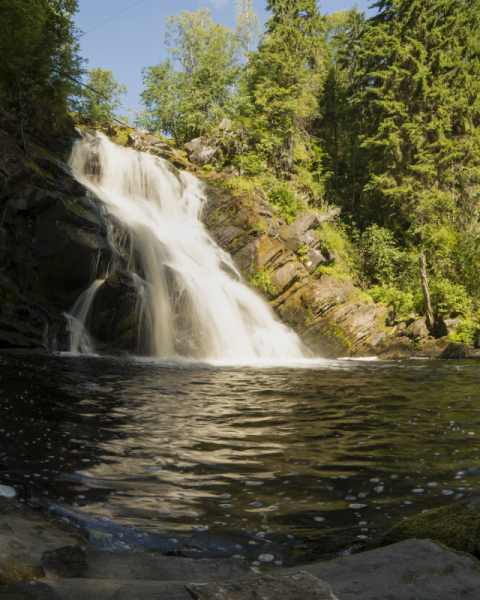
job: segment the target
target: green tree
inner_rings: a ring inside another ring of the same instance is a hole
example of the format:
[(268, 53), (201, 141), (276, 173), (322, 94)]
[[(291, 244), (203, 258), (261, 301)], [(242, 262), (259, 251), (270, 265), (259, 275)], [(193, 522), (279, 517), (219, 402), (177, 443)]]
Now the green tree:
[(67, 76), (78, 73), (81, 61), (78, 55), (77, 32), (72, 19), (73, 15), (78, 9), (77, 0), (4, 0), (0, 5), (0, 104), (6, 109), (38, 124), (56, 125), (65, 112), (68, 94), (72, 92), (74, 85)]
[(294, 160), (294, 144), (296, 133), (300, 137), (305, 136), (312, 118), (317, 108), (316, 94), (320, 88), (324, 42), (323, 20), (318, 11), (315, 0), (268, 0), (267, 8), (272, 14), (266, 25), (266, 31), (257, 51), (251, 58), (251, 76), (249, 85), (254, 103), (257, 109), (258, 128), (271, 132), (271, 159), (277, 170), (292, 173)]
[(125, 85), (118, 82), (114, 77), (112, 71), (97, 68), (89, 71), (87, 83), (88, 87), (83, 89), (72, 99), (71, 104), (72, 108), (78, 112), (100, 123), (107, 121), (111, 121), (115, 116), (116, 107), (111, 102), (119, 104), (122, 96), (127, 94), (127, 89)]
[(366, 182), (365, 175), (366, 171), (364, 157), (365, 152), (361, 147), (366, 121), (366, 110), (362, 100), (362, 94), (369, 83), (361, 57), (361, 38), (365, 25), (365, 15), (354, 7), (349, 10), (339, 12), (326, 17), (327, 40), (326, 65), (326, 75), (319, 101), (319, 115), (315, 121), (314, 134), (319, 137), (326, 154), (324, 161), (324, 175), (327, 179), (326, 196), (329, 202), (342, 205), (352, 212), (358, 212), (357, 205)]
[(362, 94), (369, 111), (366, 135), (363, 145), (367, 155), (369, 180), (364, 190), (364, 202), (380, 223), (426, 249), (436, 260), (438, 268), (447, 268), (459, 223), (472, 220), (477, 204), (475, 193), (480, 179), (479, 163), (480, 151), (480, 71), (478, 31), (480, 24), (480, 5), (477, 0), (439, 0), (432, 2), (425, 0), (382, 0), (376, 5), (380, 14), (370, 19), (362, 37), (363, 60), (370, 65), (370, 85)]
[(258, 15), (252, 5), (252, 0), (236, 0), (236, 7), (237, 11), (236, 22), (236, 30), (235, 34), (238, 48), (235, 48), (234, 62), (235, 61), (237, 52), (241, 51), (246, 62), (245, 71), (245, 83), (248, 85), (250, 54), (261, 33), (261, 29)]
[[(173, 15), (168, 17), (165, 40), (172, 58), (142, 70), (145, 89), (141, 96), (150, 116), (138, 122), (155, 131), (172, 135), (177, 144), (181, 144), (201, 135), (216, 123), (225, 112), (231, 100), (229, 92), (238, 74), (238, 70), (234, 64), (234, 55), (237, 44), (234, 31), (223, 25), (212, 22), (209, 9), (203, 8), (195, 13), (185, 11), (180, 15)], [(181, 70), (175, 68), (175, 63), (180, 63)]]

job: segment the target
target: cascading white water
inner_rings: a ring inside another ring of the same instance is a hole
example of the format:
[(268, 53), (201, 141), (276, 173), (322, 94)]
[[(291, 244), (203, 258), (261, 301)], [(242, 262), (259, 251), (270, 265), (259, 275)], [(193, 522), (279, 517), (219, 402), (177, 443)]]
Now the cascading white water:
[[(269, 305), (243, 282), (231, 257), (217, 246), (203, 227), (200, 217), (205, 196), (201, 182), (191, 174), (176, 171), (167, 161), (116, 145), (100, 134), (95, 137), (85, 138), (75, 143), (69, 163), (76, 178), (104, 202), (107, 212), (116, 218), (129, 232), (132, 251), (137, 258), (131, 261), (129, 269), (134, 271), (137, 263), (142, 278), (146, 281), (142, 312), (147, 319), (152, 352), (157, 358), (167, 358), (177, 354), (176, 341), (182, 328), (181, 336), (192, 341), (192, 358), (243, 363), (258, 360), (292, 360), (304, 358), (305, 354), (298, 336), (275, 319)], [(75, 314), (78, 323), (85, 324), (88, 311), (80, 301)], [(84, 298), (91, 303), (96, 288)], [(74, 351), (82, 350), (77, 343)], [(178, 320), (179, 311), (185, 316)]]

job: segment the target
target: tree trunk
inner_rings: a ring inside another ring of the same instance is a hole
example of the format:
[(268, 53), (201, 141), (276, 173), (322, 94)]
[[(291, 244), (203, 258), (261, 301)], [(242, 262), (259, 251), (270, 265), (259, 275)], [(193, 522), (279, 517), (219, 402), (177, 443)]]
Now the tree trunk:
[(424, 299), (425, 310), (426, 314), (426, 325), (430, 330), (433, 326), (433, 319), (428, 283), (424, 255), (422, 252), (419, 256), (419, 260), (421, 279), (422, 290)]

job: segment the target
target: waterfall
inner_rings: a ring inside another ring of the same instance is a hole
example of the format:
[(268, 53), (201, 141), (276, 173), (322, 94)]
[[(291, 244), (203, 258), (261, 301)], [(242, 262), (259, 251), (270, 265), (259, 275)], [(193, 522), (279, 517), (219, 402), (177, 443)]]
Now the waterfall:
[[(295, 333), (276, 320), (270, 307), (257, 293), (244, 283), (231, 257), (216, 245), (205, 229), (200, 219), (205, 197), (203, 184), (193, 175), (179, 171), (162, 159), (114, 144), (101, 134), (75, 142), (69, 163), (76, 178), (104, 203), (107, 214), (122, 225), (128, 233), (124, 248), (119, 248), (119, 255), (129, 254), (127, 270), (138, 275), (144, 283), (139, 313), (144, 323), (142, 331), (148, 348), (147, 353), (159, 358), (167, 358), (180, 353), (190, 358), (244, 363), (259, 360), (296, 360), (305, 356), (301, 341)], [(101, 284), (94, 285), (77, 303), (73, 317), (85, 329), (90, 305)], [(80, 351), (78, 324), (73, 336), (72, 351)], [(109, 232), (110, 242), (118, 247), (119, 241), (114, 239), (113, 226)]]

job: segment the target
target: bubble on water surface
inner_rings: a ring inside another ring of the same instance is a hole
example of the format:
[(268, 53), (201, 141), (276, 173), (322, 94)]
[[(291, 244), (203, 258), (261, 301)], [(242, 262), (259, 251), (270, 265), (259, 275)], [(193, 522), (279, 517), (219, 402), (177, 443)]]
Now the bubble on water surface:
[(2, 496), (8, 499), (12, 499), (16, 497), (17, 493), (15, 489), (13, 487), (4, 485), (0, 485), (0, 496)]
[(270, 554), (262, 554), (258, 556), (258, 560), (261, 562), (266, 563), (271, 562), (274, 560), (274, 556)]

